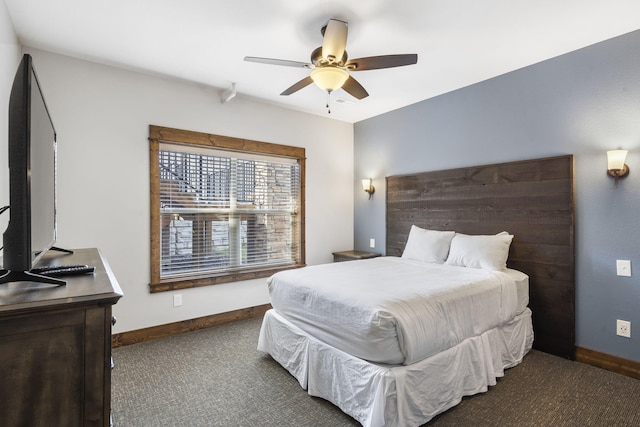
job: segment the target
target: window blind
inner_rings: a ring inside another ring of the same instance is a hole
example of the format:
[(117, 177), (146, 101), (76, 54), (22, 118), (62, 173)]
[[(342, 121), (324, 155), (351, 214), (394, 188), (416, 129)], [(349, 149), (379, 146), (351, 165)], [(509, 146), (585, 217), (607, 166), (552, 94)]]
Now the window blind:
[(159, 149), (159, 171), (161, 254), (161, 279), (176, 278), (249, 270), (269, 266), (295, 265), (300, 260), (300, 229), (299, 212), (301, 188), (300, 165), (291, 159), (240, 153), (200, 147), (161, 143)]

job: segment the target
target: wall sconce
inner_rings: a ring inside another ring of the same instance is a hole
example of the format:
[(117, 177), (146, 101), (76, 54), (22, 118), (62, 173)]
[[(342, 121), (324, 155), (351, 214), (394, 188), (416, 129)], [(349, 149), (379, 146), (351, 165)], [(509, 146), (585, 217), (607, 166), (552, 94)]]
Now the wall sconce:
[(625, 164), (625, 160), (628, 150), (611, 150), (607, 151), (608, 165), (608, 169), (607, 174), (615, 178), (614, 188), (617, 188), (618, 184), (618, 179), (627, 176), (629, 172), (629, 167)]
[(369, 194), (369, 200), (371, 199), (372, 195), (375, 191), (375, 188), (372, 183), (372, 179), (370, 178), (364, 178), (366, 179), (362, 179), (362, 182), (363, 190)]

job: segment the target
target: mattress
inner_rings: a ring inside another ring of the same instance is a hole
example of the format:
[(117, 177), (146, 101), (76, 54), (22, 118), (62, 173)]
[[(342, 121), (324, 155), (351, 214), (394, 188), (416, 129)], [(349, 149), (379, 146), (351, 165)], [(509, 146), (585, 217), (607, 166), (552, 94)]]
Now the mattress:
[(329, 345), (354, 356), (377, 363), (409, 365), (456, 345), (467, 338), (477, 336), (493, 328), (507, 323), (524, 310), (528, 302), (528, 284), (526, 275), (516, 271), (495, 271), (419, 262), (396, 257), (381, 257), (370, 259), (313, 266), (277, 273), (267, 280), (272, 305), (277, 312), (297, 327)]

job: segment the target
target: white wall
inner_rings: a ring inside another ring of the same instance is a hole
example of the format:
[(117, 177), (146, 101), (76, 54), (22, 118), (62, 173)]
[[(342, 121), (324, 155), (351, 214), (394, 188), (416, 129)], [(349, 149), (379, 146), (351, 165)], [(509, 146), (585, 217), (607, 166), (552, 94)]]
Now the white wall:
[[(0, 207), (9, 204), (8, 169), (8, 150), (7, 146), (8, 132), (8, 102), (12, 84), (21, 56), (21, 50), (8, 13), (5, 2), (0, 1)], [(0, 217), (0, 231), (4, 231), (9, 217), (8, 211)]]
[[(122, 332), (269, 303), (265, 279), (154, 294), (148, 292), (150, 255), (149, 242), (149, 189), (148, 128), (150, 124), (303, 147), (307, 154), (306, 220), (307, 264), (331, 262), (331, 251), (350, 249), (353, 245), (353, 125), (307, 114), (299, 113), (260, 103), (239, 95), (227, 104), (222, 104), (217, 89), (110, 67), (38, 50), (26, 49), (32, 56), (58, 136), (59, 171), (58, 218), (58, 246), (70, 248), (98, 247), (107, 258), (125, 294), (113, 310), (118, 320), (114, 332)], [(172, 302), (174, 293), (182, 293), (184, 306), (173, 308)]]

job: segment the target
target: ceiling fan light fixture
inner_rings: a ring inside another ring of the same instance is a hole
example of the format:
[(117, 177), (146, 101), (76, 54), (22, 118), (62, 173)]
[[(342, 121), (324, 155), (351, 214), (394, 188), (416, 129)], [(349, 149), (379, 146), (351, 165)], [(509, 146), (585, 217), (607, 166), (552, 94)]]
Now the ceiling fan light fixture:
[(349, 77), (349, 74), (343, 69), (331, 66), (324, 66), (326, 67), (317, 68), (312, 71), (310, 75), (311, 78), (318, 87), (325, 91), (331, 92), (342, 87)]
[(300, 68), (311, 69), (311, 73), (282, 92), (281, 96), (288, 96), (314, 83), (328, 94), (327, 101), (327, 109), (330, 99), (330, 94), (337, 89), (341, 88), (347, 93), (360, 101), (369, 95), (361, 84), (351, 76), (350, 72), (398, 67), (417, 63), (417, 54), (398, 54), (364, 57), (359, 58), (349, 61), (346, 49), (348, 26), (347, 22), (336, 19), (330, 19), (327, 25), (323, 27), (321, 31), (323, 38), (322, 46), (318, 47), (312, 51), (309, 63), (278, 59), (254, 57), (245, 57), (245, 61)]

